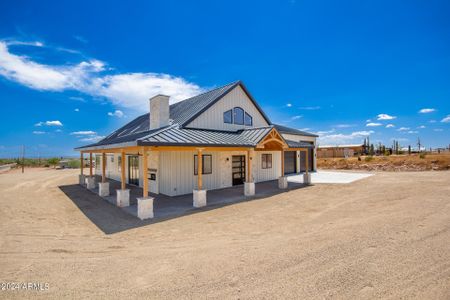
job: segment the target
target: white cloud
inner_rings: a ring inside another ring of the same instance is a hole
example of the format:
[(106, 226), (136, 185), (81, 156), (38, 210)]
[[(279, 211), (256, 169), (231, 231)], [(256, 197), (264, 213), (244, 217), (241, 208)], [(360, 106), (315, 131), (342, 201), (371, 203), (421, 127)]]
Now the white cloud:
[(327, 135), (335, 132), (336, 131), (334, 128), (328, 131), (319, 131), (318, 130), (317, 135), (321, 136), (319, 135)]
[(312, 129), (309, 128), (302, 128), (298, 130), (302, 131), (308, 131)]
[(124, 116), (124, 113), (120, 110), (116, 110), (113, 112), (108, 112), (108, 116), (114, 116), (120, 118)]
[(388, 124), (387, 123), (386, 128), (393, 128), (396, 126), (393, 124)]
[(44, 134), (47, 132), (41, 131), (33, 131), (33, 134), (40, 135)]
[(80, 111), (79, 108), (75, 108), (74, 110), (75, 112), (79, 112)]
[(73, 96), (71, 97), (69, 97), (69, 99), (82, 102), (86, 102), (87, 101), (83, 98), (81, 97), (77, 97)]
[(334, 127), (339, 128), (348, 128), (353, 127), (356, 125), (350, 124), (339, 124)]
[(96, 135), (97, 133), (97, 132), (89, 130), (87, 131), (81, 131), (71, 132), (70, 135)]
[(444, 130), (440, 128), (435, 128), (437, 129), (432, 129), (436, 132), (441, 132)]
[(55, 121), (51, 121), (39, 122), (34, 125), (34, 126), (38, 127), (46, 125), (44, 126), (63, 126), (63, 124), (58, 120), (53, 120)]
[(357, 131), (349, 134), (344, 134), (340, 133), (336, 134), (331, 134), (320, 136), (319, 137), (319, 141), (323, 144), (343, 144), (360, 140), (374, 133), (374, 131)]
[(391, 120), (396, 119), (396, 116), (392, 116), (387, 114), (380, 114), (377, 116), (377, 120)]
[(291, 103), (287, 103), (286, 106), (288, 107), (292, 107), (292, 104)]
[(441, 120), (441, 122), (446, 123), (450, 123), (450, 114), (446, 116), (446, 117)]
[(86, 142), (96, 142), (104, 138), (104, 136), (101, 136), (95, 135), (93, 136), (92, 136), (80, 139), (79, 141)]
[(397, 131), (407, 131), (411, 129), (408, 127), (399, 127), (401, 128), (397, 129)]
[(368, 119), (367, 118), (366, 123), (373, 121), (371, 119)]
[(291, 120), (296, 120), (302, 118), (302, 116), (300, 115), (295, 116), (291, 117)]
[(437, 111), (433, 108), (422, 108), (424, 109), (420, 109), (419, 112), (420, 113), (424, 114), (429, 113), (431, 113)]
[(438, 121), (434, 120), (430, 120), (429, 123), (436, 123)]
[(408, 134), (417, 134), (418, 132), (419, 131), (414, 131), (410, 130), (409, 132), (408, 130)]
[(382, 124), (381, 123), (377, 123), (371, 122), (372, 123), (367, 123), (366, 126), (369, 127), (373, 127), (382, 126)]
[[(195, 84), (189, 82), (182, 78), (160, 73), (147, 73), (103, 74), (106, 70), (105, 63), (95, 59), (81, 62), (77, 64), (49, 65), (38, 63), (27, 57), (11, 53), (6, 42), (0, 40), (0, 75), (8, 79), (19, 83), (33, 89), (44, 91), (58, 91), (73, 90), (96, 97), (105, 97), (115, 105), (141, 111), (148, 111), (148, 99), (152, 96), (158, 94), (165, 94), (171, 96), (171, 104), (204, 92), (202, 88)], [(70, 97), (75, 100), (83, 101), (81, 97)]]
[(427, 127), (423, 125), (416, 127), (419, 129), (424, 129)]

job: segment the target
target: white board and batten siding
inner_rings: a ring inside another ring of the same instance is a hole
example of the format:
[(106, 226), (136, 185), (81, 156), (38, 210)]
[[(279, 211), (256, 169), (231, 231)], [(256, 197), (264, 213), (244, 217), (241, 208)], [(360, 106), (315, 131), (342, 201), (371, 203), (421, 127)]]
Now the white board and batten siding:
[[(230, 131), (234, 131), (246, 128), (257, 127), (263, 127), (269, 125), (262, 115), (241, 87), (237, 86), (222, 98), (186, 126), (186, 127)], [(253, 122), (253, 126), (249, 126), (225, 123), (224, 122), (223, 113), (235, 107), (241, 107), (246, 112), (252, 116)]]

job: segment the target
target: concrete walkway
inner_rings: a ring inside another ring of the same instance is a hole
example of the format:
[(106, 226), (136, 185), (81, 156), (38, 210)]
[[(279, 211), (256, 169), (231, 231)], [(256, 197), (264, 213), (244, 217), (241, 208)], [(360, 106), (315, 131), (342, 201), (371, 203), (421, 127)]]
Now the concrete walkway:
[[(369, 173), (349, 172), (327, 171), (319, 171), (315, 172), (311, 172), (311, 180), (312, 184), (322, 183), (341, 184), (346, 184), (365, 178), (366, 178), (371, 176), (375, 174)], [(293, 183), (303, 183), (303, 174), (288, 175), (288, 182)]]
[[(154, 194), (150, 193), (150, 197), (154, 197), (154, 220), (161, 219), (167, 219), (181, 216), (203, 210), (206, 210), (236, 203), (258, 199), (285, 192), (294, 189), (305, 187), (304, 183), (293, 182), (289, 183), (288, 189), (284, 190), (279, 189), (277, 180), (256, 183), (256, 195), (249, 197), (244, 196), (244, 185), (227, 188), (207, 191), (207, 206), (202, 208), (193, 208), (193, 195), (189, 194), (171, 197), (160, 194)], [(135, 186), (127, 185), (127, 189), (130, 189), (130, 206), (121, 209), (130, 214), (137, 217), (137, 198), (142, 197), (142, 188)], [(110, 197), (101, 197), (114, 205), (116, 204), (116, 191), (121, 186), (120, 182), (114, 180), (108, 179), (110, 186)], [(98, 185), (92, 192), (98, 195)], [(100, 181), (102, 177), (96, 176), (96, 182)]]

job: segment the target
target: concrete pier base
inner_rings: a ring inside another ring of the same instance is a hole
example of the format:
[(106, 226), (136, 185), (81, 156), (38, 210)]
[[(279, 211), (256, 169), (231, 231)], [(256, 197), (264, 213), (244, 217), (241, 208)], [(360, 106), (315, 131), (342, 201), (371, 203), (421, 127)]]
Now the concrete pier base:
[(95, 183), (96, 185), (95, 178), (96, 177), (92, 176), (90, 177), (86, 177), (87, 190), (88, 189), (92, 190), (95, 189)]
[(128, 189), (123, 189), (125, 190), (119, 189), (115, 191), (117, 191), (117, 195), (116, 204), (118, 207), (126, 207), (130, 205), (130, 190)]
[(206, 206), (207, 202), (207, 199), (206, 190), (193, 190), (193, 206), (197, 208)]
[(286, 176), (282, 176), (278, 178), (278, 185), (279, 189), (287, 189), (288, 185), (288, 181)]
[(83, 186), (85, 185), (85, 180), (86, 176), (81, 174), (79, 176), (79, 184)]
[(109, 182), (100, 182), (99, 185), (99, 196), (104, 197), (108, 196), (110, 195), (109, 188)]
[(310, 173), (306, 174), (307, 173), (303, 174), (303, 183), (307, 185), (310, 185), (311, 183), (311, 175)]
[(244, 185), (244, 195), (247, 196), (251, 196), (255, 195), (255, 182), (245, 182)]
[(153, 206), (154, 198), (152, 197), (143, 197), (141, 198), (137, 198), (137, 215), (139, 219), (143, 220), (147, 219), (155, 217), (154, 216)]

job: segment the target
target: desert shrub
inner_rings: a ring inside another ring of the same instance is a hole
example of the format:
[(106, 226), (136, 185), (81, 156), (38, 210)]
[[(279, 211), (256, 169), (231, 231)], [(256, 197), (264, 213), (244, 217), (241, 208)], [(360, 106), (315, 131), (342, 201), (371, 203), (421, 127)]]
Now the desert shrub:
[(76, 159), (72, 160), (69, 160), (68, 163), (68, 167), (71, 168), (80, 168), (80, 160)]
[(366, 156), (364, 160), (367, 162), (369, 162), (373, 160), (373, 156)]
[(358, 161), (361, 161), (361, 157), (362, 156), (358, 155)]
[(419, 157), (421, 158), (419, 159), (425, 159), (426, 155), (425, 153), (420, 153)]
[(48, 164), (54, 167), (57, 167), (55, 166), (59, 163), (60, 159), (55, 157), (56, 158), (49, 158), (47, 161)]

